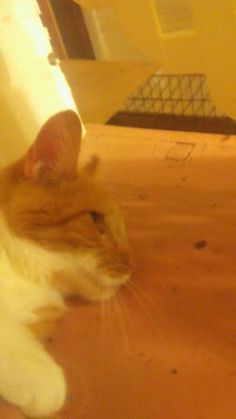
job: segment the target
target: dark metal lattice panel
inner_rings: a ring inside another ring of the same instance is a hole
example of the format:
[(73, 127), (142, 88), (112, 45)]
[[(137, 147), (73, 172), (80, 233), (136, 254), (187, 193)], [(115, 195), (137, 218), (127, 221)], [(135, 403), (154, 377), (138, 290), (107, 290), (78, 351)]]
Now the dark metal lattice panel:
[(171, 74), (155, 74), (128, 99), (121, 110), (128, 112), (171, 115), (178, 115), (202, 117), (212, 117), (223, 116), (216, 109), (210, 98), (207, 86), (206, 76), (202, 74), (175, 75)]

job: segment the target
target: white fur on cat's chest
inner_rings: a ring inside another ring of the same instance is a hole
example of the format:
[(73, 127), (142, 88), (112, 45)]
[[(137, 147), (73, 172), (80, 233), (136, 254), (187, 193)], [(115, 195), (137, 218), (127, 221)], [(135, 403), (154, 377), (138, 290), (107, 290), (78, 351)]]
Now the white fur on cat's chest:
[(36, 322), (38, 319), (34, 312), (40, 308), (47, 306), (52, 306), (63, 310), (64, 306), (63, 298), (59, 291), (55, 290), (50, 284), (51, 277), (54, 272), (61, 271), (69, 271), (76, 274), (81, 268), (87, 270), (96, 269), (96, 259), (91, 255), (84, 255), (79, 257), (75, 254), (60, 253), (46, 250), (41, 247), (26, 240), (20, 238), (13, 234), (7, 225), (3, 215), (0, 213), (0, 235), (1, 239), (0, 244), (0, 315), (11, 317), (19, 322), (28, 323)]
[(40, 308), (48, 305), (60, 308), (64, 307), (63, 299), (57, 291), (53, 290), (48, 281), (53, 265), (59, 261), (54, 261), (52, 255), (48, 252), (36, 247), (32, 244), (13, 235), (7, 227), (2, 215), (0, 218), (0, 232), (1, 236), (0, 253), (0, 315), (6, 317), (11, 318), (21, 323), (31, 323), (38, 320), (34, 311)]

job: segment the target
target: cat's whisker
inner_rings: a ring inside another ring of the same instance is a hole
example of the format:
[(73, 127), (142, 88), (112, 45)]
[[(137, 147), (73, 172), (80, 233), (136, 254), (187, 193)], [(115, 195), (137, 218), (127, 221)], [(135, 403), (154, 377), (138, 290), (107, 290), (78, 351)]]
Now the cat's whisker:
[(146, 299), (156, 307), (156, 300), (154, 300), (151, 296), (144, 288), (140, 283), (131, 279), (129, 282), (130, 282), (131, 286), (139, 291), (139, 293), (143, 293), (142, 294)]
[(101, 301), (101, 309), (103, 314), (103, 318), (101, 319), (101, 323), (100, 346), (100, 350), (101, 358), (100, 358), (102, 361), (110, 366), (111, 360), (109, 356), (106, 355), (107, 351), (105, 348), (109, 345), (111, 341), (114, 341), (114, 335), (111, 322), (110, 306), (110, 302), (105, 300), (106, 301)]
[(107, 313), (108, 314), (107, 319), (107, 323), (112, 333), (112, 331), (112, 306), (111, 307), (112, 302), (111, 301), (107, 301), (106, 303)]
[(117, 348), (117, 338), (115, 332), (114, 334), (114, 329), (116, 318), (115, 308), (116, 304), (116, 300), (114, 299), (113, 299), (109, 301), (108, 300), (107, 304), (109, 315), (109, 336), (112, 340), (113, 347)]
[(130, 282), (130, 286), (139, 294), (139, 297), (141, 293), (144, 301), (145, 300), (146, 300), (152, 311), (156, 313), (154, 314), (158, 314), (158, 318), (160, 319), (162, 324), (165, 324), (165, 328), (166, 326), (167, 328), (169, 323), (166, 317), (163, 313), (160, 307), (159, 308), (158, 300), (153, 298), (152, 297), (144, 288), (139, 282), (136, 282), (132, 280)]
[(149, 320), (150, 320), (153, 325), (156, 325), (151, 315), (146, 306), (140, 297), (140, 296), (137, 291), (128, 284), (127, 283), (127, 287), (135, 299), (137, 303), (138, 303), (140, 307), (146, 315)]
[(128, 312), (126, 307), (122, 299), (121, 293), (119, 291), (117, 294), (117, 302), (119, 305), (120, 309), (122, 313), (122, 319), (125, 320), (126, 325), (128, 328), (127, 323), (132, 324), (131, 319), (130, 313)]
[(112, 323), (111, 308), (111, 303), (110, 299), (109, 301), (105, 300), (107, 301), (104, 301), (104, 305), (106, 316), (105, 320), (106, 326), (110, 330), (112, 330), (111, 323)]
[(100, 306), (100, 334), (99, 338), (100, 344), (100, 350), (102, 353), (102, 350), (104, 338), (105, 332), (104, 334), (105, 318), (105, 310), (104, 301), (101, 301)]
[(107, 303), (106, 301), (102, 301), (103, 311), (104, 316), (103, 319), (102, 331), (101, 348), (100, 346), (101, 354), (101, 358), (100, 358), (103, 362), (104, 364), (108, 362), (109, 363), (110, 361), (104, 357), (104, 348), (106, 347), (107, 343), (107, 339), (109, 339), (109, 331), (110, 333), (108, 317)]
[(103, 335), (103, 344), (105, 340), (106, 342), (107, 336), (112, 336), (112, 340), (114, 335), (113, 333), (112, 324), (111, 305), (111, 301), (104, 300), (102, 301), (103, 319), (103, 325), (102, 329)]
[[(121, 297), (119, 291), (116, 294), (115, 298), (110, 301), (109, 302), (109, 306), (110, 314), (112, 315), (111, 322), (111, 332), (113, 343), (114, 346), (117, 347), (119, 336), (122, 337), (123, 341), (124, 350), (129, 353), (131, 352), (131, 348), (129, 336), (129, 332), (127, 324), (127, 320), (128, 316), (126, 311), (124, 309), (124, 305), (121, 301)], [(120, 333), (114, 333), (114, 331), (117, 326)]]
[[(127, 328), (127, 325), (124, 313), (125, 314), (119, 298), (116, 299), (114, 307), (116, 311), (116, 316), (118, 320), (120, 329), (122, 334), (123, 342), (125, 351), (129, 354), (132, 352), (130, 343), (129, 336)], [(117, 298), (118, 297), (119, 294), (117, 294)]]
[(117, 295), (117, 297), (121, 306), (126, 317), (126, 318), (133, 329), (135, 329), (135, 327), (133, 319), (128, 309), (128, 308), (125, 303), (120, 292), (118, 292)]

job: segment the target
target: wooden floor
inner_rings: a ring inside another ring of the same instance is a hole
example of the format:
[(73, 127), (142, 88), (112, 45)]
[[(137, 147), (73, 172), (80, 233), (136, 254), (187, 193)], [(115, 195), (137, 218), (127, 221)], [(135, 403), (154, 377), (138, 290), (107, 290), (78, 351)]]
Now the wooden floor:
[[(236, 137), (130, 129), (109, 127), (88, 126), (88, 134), (83, 145), (82, 161), (92, 154), (99, 154), (102, 160), (100, 176), (116, 194), (124, 210), (130, 239), (136, 260), (136, 271), (129, 286), (124, 288), (117, 297), (103, 305), (73, 304), (69, 312), (60, 323), (56, 332), (47, 345), (50, 351), (63, 366), (68, 380), (68, 400), (63, 410), (55, 419), (235, 419), (236, 415), (236, 206)], [(2, 404), (1, 419), (21, 419), (21, 415), (13, 409)]]

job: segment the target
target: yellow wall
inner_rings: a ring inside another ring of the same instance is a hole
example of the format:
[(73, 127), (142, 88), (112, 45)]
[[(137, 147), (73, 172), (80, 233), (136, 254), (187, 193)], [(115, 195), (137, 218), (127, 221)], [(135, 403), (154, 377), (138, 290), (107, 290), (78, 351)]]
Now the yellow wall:
[[(110, 51), (105, 50), (104, 59), (115, 59), (112, 52), (118, 50), (118, 41), (120, 42), (119, 59), (129, 60), (129, 55), (126, 44), (129, 44), (129, 49), (133, 45), (132, 55), (136, 55), (140, 50), (145, 58), (158, 63), (164, 73), (175, 73), (179, 74), (194, 73), (206, 73), (211, 96), (220, 112), (224, 113), (236, 119), (236, 0), (118, 0), (74, 0), (85, 8), (90, 8), (85, 13), (93, 16), (97, 32), (100, 24), (102, 29), (100, 40), (104, 40), (106, 46)], [(111, 7), (120, 26), (115, 25), (115, 34), (113, 30), (112, 15), (109, 11), (110, 19), (109, 24), (103, 25), (103, 17)], [(92, 35), (91, 19), (89, 29)], [(114, 37), (116, 42), (110, 45)], [(118, 37), (117, 31), (121, 31)], [(100, 53), (104, 52), (100, 47)], [(122, 48), (124, 52), (122, 57)]]
[(19, 157), (33, 140), (44, 121), (50, 116), (56, 112), (66, 108), (76, 109), (70, 90), (59, 67), (49, 65), (47, 57), (51, 49), (47, 32), (43, 26), (38, 14), (38, 8), (35, 0), (5, 0), (0, 3), (0, 108), (1, 135), (0, 140), (0, 166)]

